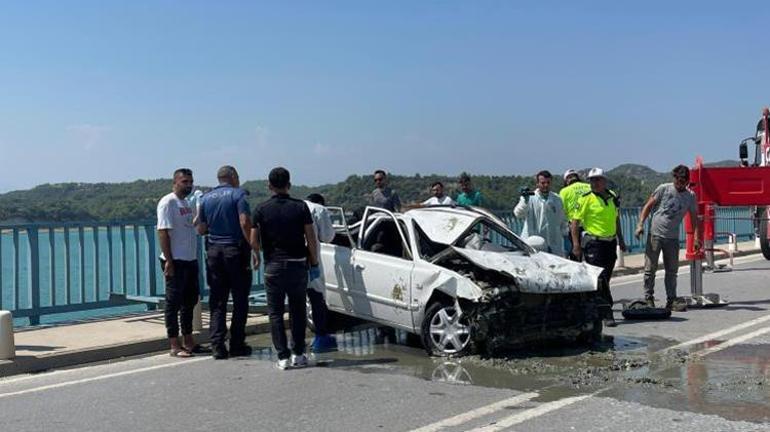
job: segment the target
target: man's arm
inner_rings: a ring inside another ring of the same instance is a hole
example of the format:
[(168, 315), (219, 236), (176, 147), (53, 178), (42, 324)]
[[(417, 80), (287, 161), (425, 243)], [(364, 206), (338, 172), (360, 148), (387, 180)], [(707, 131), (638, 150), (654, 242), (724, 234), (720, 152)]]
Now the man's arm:
[(253, 263), (254, 269), (259, 268), (260, 260), (261, 245), (259, 229), (258, 227), (252, 227), (250, 231), (249, 239), (249, 243), (252, 249)]
[(579, 235), (579, 224), (578, 220), (573, 220), (570, 227), (573, 249), (572, 247), (572, 252), (576, 259), (580, 259), (582, 252)]
[(646, 219), (657, 202), (654, 196), (650, 196), (645, 204), (642, 208), (638, 217), (638, 221), (635, 232), (636, 237), (640, 238), (644, 230), (644, 223)]
[(172, 277), (174, 274), (173, 256), (171, 250), (170, 229), (158, 229), (159, 245), (165, 259), (164, 269), (163, 269), (165, 277)]
[(528, 203), (526, 199), (522, 195), (518, 202), (513, 211), (514, 215), (517, 219), (526, 219), (528, 211)]
[(205, 212), (203, 202), (198, 207), (198, 212), (196, 216), (195, 225), (197, 233), (202, 236), (208, 234), (208, 230), (207, 217)]
[(617, 237), (619, 247), (622, 252), (627, 252), (627, 249), (622, 231), (619, 212), (616, 218), (616, 239)]
[(700, 222), (697, 216), (697, 212), (691, 209), (689, 212), (692, 225), (694, 229), (694, 247), (696, 251), (700, 249), (701, 245), (700, 234)]
[(250, 217), (247, 213), (241, 213), (239, 216), (239, 221), (243, 236), (246, 241), (250, 242), (251, 233), (252, 229), (252, 223)]
[(316, 236), (315, 231), (312, 224), (304, 224), (304, 230), (307, 246), (309, 258), (309, 262), (311, 267), (318, 266), (319, 261), (319, 257), (317, 255), (318, 244), (318, 240)]

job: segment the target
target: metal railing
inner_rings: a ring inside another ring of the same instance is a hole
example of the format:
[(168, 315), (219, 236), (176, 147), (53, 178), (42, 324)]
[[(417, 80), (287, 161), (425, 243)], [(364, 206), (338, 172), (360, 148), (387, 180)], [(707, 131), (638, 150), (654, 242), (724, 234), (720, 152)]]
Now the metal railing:
[[(159, 268), (155, 220), (139, 220), (102, 223), (48, 223), (0, 225), (0, 309), (12, 311), (15, 318), (28, 318), (30, 326), (39, 324), (41, 316), (135, 305), (132, 297), (150, 299), (164, 295), (163, 275)], [(716, 231), (735, 233), (740, 241), (751, 239), (754, 234), (750, 208), (717, 208)], [(644, 251), (644, 239), (638, 240), (632, 236), (639, 212), (639, 208), (623, 208), (620, 216), (628, 247), (634, 252)], [(203, 241), (199, 239), (200, 284), (203, 297), (207, 295)], [(517, 233), (521, 232), (522, 223), (514, 218), (511, 211), (497, 211), (498, 215)], [(253, 290), (259, 291), (262, 284), (262, 271), (254, 271)], [(680, 238), (684, 240), (683, 231)]]

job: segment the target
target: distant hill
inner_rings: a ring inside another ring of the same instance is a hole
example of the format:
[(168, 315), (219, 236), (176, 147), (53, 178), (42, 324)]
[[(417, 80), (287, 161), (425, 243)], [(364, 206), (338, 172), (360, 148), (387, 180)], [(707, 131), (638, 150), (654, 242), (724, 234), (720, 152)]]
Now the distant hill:
[[(120, 183), (76, 183), (44, 184), (31, 189), (0, 194), (0, 222), (99, 221), (154, 218), (157, 200), (171, 190), (171, 182), (168, 178)], [(610, 185), (621, 197), (622, 204), (629, 207), (641, 205), (657, 184), (668, 181), (668, 174), (657, 172), (643, 165), (625, 164), (608, 171)], [(342, 182), (312, 187), (297, 185), (292, 188), (292, 195), (305, 198), (309, 193), (318, 192), (325, 196), (328, 204), (353, 209), (366, 205), (366, 198), (373, 188), (372, 175), (351, 175)], [(531, 176), (494, 176), (478, 175), (473, 177), (473, 184), (484, 194), (486, 208), (510, 210), (518, 199), (522, 187), (534, 187)], [(443, 182), (449, 196), (455, 196), (460, 192), (456, 176), (436, 175), (416, 175), (412, 176), (391, 176), (390, 183), (405, 203), (422, 201), (430, 196), (430, 184), (436, 181)], [(246, 181), (242, 186), (250, 192), (249, 200), (252, 207), (270, 196), (266, 180)], [(559, 173), (554, 179), (553, 190), (558, 191), (563, 184)], [(738, 164), (734, 160), (719, 163)], [(204, 191), (210, 187), (201, 187)]]

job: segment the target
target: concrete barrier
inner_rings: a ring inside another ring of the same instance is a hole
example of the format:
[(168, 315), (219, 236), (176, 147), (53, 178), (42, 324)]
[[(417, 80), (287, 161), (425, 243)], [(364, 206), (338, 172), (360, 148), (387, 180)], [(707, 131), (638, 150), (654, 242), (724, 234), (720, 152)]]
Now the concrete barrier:
[(9, 360), (15, 358), (15, 347), (13, 329), (13, 321), (11, 312), (7, 311), (0, 311), (0, 360)]

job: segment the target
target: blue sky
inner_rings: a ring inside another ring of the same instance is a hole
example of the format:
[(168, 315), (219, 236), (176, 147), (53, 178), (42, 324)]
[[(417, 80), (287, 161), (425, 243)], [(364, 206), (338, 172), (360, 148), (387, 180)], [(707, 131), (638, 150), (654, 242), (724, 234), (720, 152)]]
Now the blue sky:
[(213, 184), (217, 166), (235, 164), (244, 179), (264, 178), (271, 167), (282, 164), (291, 170), (296, 184), (322, 184), (382, 167), (397, 174), (440, 173), (528, 174), (546, 168), (559, 173), (568, 167), (613, 166), (624, 162), (642, 163), (663, 171), (678, 163), (692, 164), (698, 153), (710, 161), (736, 157), (738, 140), (751, 134), (762, 106), (769, 103), (767, 38), (768, 8), (761, 2), (592, 2), (586, 6), (575, 2), (395, 1), (307, 2), (76, 2), (3, 2), (0, 15), (0, 192), (44, 183), (72, 181), (94, 182), (166, 177), (179, 165), (194, 169), (197, 183)]

